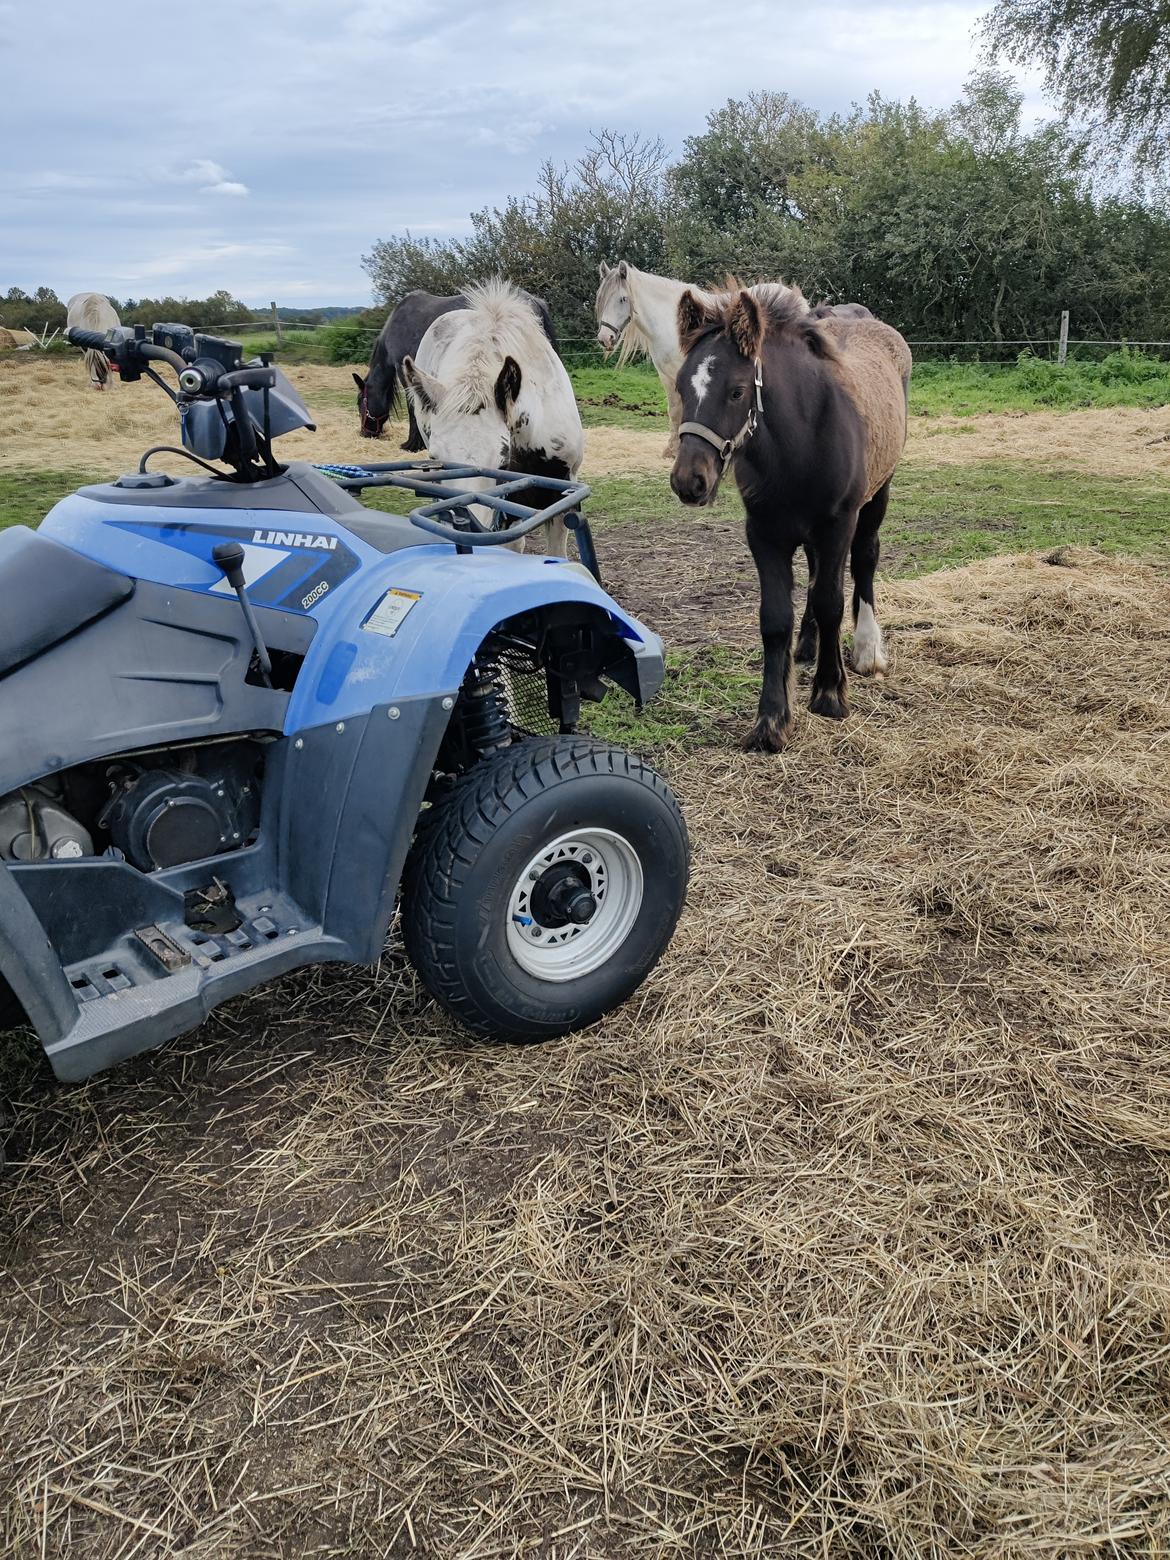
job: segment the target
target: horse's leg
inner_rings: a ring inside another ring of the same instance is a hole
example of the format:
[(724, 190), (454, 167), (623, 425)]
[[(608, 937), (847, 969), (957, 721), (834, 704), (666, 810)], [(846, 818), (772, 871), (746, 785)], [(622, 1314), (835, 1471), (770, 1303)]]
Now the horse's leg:
[(766, 526), (750, 517), (747, 523), (747, 538), (760, 578), (760, 628), (764, 654), (764, 670), (757, 721), (742, 745), (748, 751), (780, 751), (792, 735), (793, 723), (791, 708), (791, 640), (794, 616), (792, 558), (791, 546), (777, 531), (774, 525)]
[(811, 712), (833, 719), (843, 719), (848, 714), (845, 671), (840, 642), (840, 632), (844, 609), (844, 570), (846, 553), (853, 528), (840, 517), (830, 517), (827, 522), (824, 536), (817, 549), (817, 569), (810, 596), (819, 639), (818, 656), (810, 705)]
[(544, 529), (547, 555), (566, 559), (568, 555), (568, 529), (563, 519), (559, 516), (551, 520)]
[(874, 574), (880, 555), (879, 529), (888, 506), (890, 485), (888, 480), (861, 510), (851, 552), (851, 568), (854, 582), (852, 603), (855, 628), (853, 641), (852, 664), (855, 671), (862, 675), (884, 676), (887, 668), (882, 632), (876, 617), (874, 594)]
[(673, 382), (660, 374), (667, 395), (670, 432), (667, 444), (663, 453), (665, 458), (674, 460), (679, 450), (679, 435), (678, 430), (682, 420), (683, 408), (682, 401)]
[(812, 589), (816, 574), (816, 553), (810, 541), (804, 547), (808, 568), (808, 589), (804, 611), (800, 625), (794, 658), (797, 663), (812, 663), (817, 657), (817, 633), (816, 622), (812, 608)]
[(426, 451), (426, 444), (418, 425), (412, 400), (407, 390), (398, 364), (392, 363), (389, 371), (391, 376), (389, 397), (390, 411), (393, 416), (397, 399), (400, 393), (406, 404), (408, 423), (407, 438), (399, 448), (408, 453), (418, 453)]

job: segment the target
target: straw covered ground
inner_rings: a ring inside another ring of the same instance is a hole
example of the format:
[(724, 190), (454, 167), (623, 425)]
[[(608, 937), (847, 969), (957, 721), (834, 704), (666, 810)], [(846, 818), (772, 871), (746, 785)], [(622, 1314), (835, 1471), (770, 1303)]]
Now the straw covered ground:
[[(634, 1001), (585, 1034), (535, 1049), (472, 1045), (423, 998), (395, 942), (375, 976), (335, 968), (296, 976), (225, 1008), (197, 1034), (79, 1088), (54, 1085), (29, 1046), (2, 1048), (10, 1162), (0, 1182), (0, 1552), (11, 1555), (262, 1560), (332, 1556), (789, 1557), (906, 1560), (1164, 1556), (1170, 1549), (1170, 585), (1159, 567), (1068, 547), (881, 583), (892, 668), (884, 684), (852, 679), (853, 717), (839, 726), (803, 714), (782, 758), (741, 755), (733, 743), (750, 722), (757, 656), (750, 595), (716, 644), (680, 616), (667, 701), (678, 728), (655, 755), (680, 795), (695, 847), (691, 898), (670, 953)], [(657, 532), (624, 524), (613, 538), (649, 615)]]

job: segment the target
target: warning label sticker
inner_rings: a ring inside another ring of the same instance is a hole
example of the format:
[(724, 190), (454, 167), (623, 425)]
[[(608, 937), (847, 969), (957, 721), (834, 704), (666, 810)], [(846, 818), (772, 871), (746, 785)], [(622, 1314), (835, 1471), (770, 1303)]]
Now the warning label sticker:
[(362, 625), (366, 629), (393, 638), (409, 613), (422, 597), (422, 593), (393, 589), (388, 590)]

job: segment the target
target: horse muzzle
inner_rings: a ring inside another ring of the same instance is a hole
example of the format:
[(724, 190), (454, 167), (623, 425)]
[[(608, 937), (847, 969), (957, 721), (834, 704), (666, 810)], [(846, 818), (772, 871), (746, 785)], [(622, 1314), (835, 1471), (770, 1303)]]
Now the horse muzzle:
[(596, 341), (607, 357), (615, 348), (618, 338), (617, 334), (608, 327), (604, 327), (598, 330)]
[(672, 489), (681, 502), (689, 507), (703, 507), (713, 503), (717, 494), (722, 474), (719, 463), (712, 454), (701, 448), (688, 448), (684, 446), (680, 450), (671, 472), (670, 480)]

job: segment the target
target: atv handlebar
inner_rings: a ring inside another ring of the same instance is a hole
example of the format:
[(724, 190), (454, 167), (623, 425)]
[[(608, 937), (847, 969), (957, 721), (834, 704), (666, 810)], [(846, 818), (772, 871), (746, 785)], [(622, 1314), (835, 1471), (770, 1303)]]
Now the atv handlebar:
[(142, 360), (162, 362), (182, 372), (187, 366), (184, 359), (178, 354), (166, 348), (143, 340), (123, 339), (78, 327), (71, 327), (65, 332), (66, 338), (73, 344), (82, 348), (100, 351), (119, 364), (124, 361), (129, 351)]
[(230, 397), (234, 391), (242, 389), (272, 389), (276, 383), (275, 371), (269, 366), (252, 365), (226, 371), (222, 363), (208, 357), (197, 357), (192, 361), (166, 347), (130, 335), (104, 334), (80, 327), (71, 327), (65, 332), (66, 340), (80, 348), (100, 351), (120, 366), (134, 367), (146, 362), (159, 362), (172, 368), (178, 373), (180, 389), (189, 397)]

